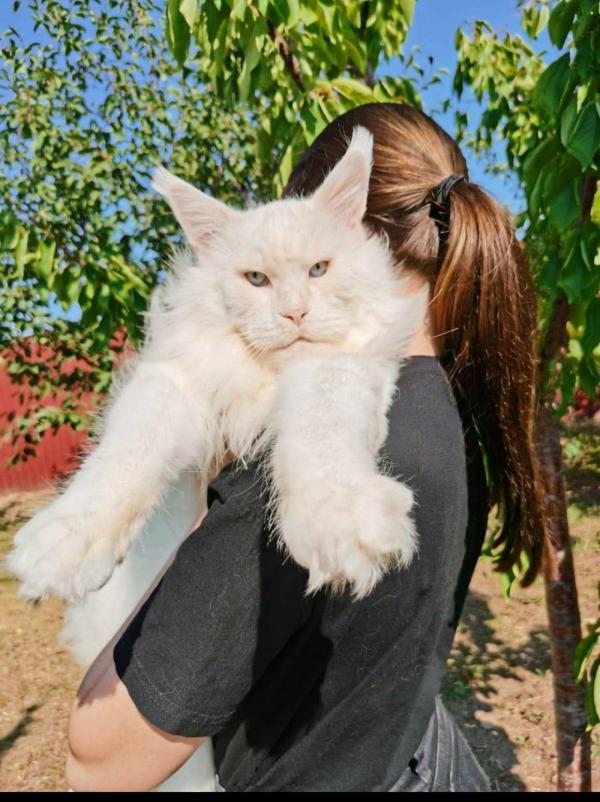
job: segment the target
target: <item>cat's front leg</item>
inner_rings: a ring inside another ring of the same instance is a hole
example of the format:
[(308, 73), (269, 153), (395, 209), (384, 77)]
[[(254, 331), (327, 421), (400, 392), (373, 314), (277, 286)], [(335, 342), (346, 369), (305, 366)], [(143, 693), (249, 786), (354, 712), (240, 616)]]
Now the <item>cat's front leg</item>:
[(22, 581), (20, 594), (31, 601), (53, 595), (72, 602), (100, 587), (107, 581), (163, 495), (169, 482), (183, 470), (204, 467), (210, 460), (214, 446), (216, 421), (212, 421), (207, 404), (192, 394), (185, 381), (171, 367), (141, 363), (116, 397), (106, 416), (104, 431), (98, 445), (88, 457), (63, 494), (26, 524), (15, 537), (14, 547), (7, 560), (7, 568)]
[(386, 412), (394, 389), (397, 371), (369, 357), (354, 355), (337, 355), (328, 357), (307, 357), (287, 366), (281, 375), (275, 408), (271, 471), (274, 494), (274, 511), (279, 537), (294, 559), (309, 570), (309, 591), (326, 585), (349, 586), (356, 597), (367, 595), (390, 566), (409, 564), (418, 546), (411, 514), (413, 494), (406, 485), (378, 472), (377, 455), (387, 432)]

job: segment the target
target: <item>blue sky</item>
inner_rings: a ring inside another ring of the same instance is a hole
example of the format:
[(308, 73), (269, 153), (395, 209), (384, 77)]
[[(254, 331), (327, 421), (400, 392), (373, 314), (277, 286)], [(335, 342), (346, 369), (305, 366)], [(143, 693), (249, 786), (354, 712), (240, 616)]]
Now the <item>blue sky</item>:
[[(516, 0), (417, 0), (414, 19), (405, 47), (405, 52), (416, 46), (421, 50), (421, 62), (432, 56), (435, 67), (448, 69), (448, 74), (441, 84), (432, 86), (424, 95), (426, 110), (433, 112), (438, 110), (442, 99), (450, 96), (450, 85), (456, 59), (453, 41), (457, 27), (469, 30), (477, 19), (487, 19), (497, 31), (515, 32), (520, 30), (520, 19), (521, 13)], [(514, 185), (507, 184), (500, 178), (485, 173), (483, 162), (467, 153), (472, 180), (479, 182), (515, 211), (519, 208), (519, 198), (516, 194)], [(15, 14), (12, 10), (12, 0), (0, 0), (0, 30), (13, 26), (28, 42), (39, 38), (33, 32), (26, 0)], [(452, 113), (435, 115), (437, 120), (452, 134), (454, 127)], [(461, 102), (461, 107), (466, 106), (475, 111), (475, 102), (466, 97)], [(547, 47), (547, 40), (543, 34), (536, 44), (540, 47)]]
[[(456, 62), (456, 55), (454, 47), (454, 34), (459, 27), (469, 33), (475, 21), (481, 19), (487, 20), (498, 33), (521, 33), (521, 11), (516, 0), (417, 0), (414, 18), (405, 46), (406, 53), (413, 47), (419, 46), (423, 63), (429, 55), (433, 58), (435, 67), (448, 69), (448, 73), (440, 84), (433, 85), (424, 96), (426, 110), (433, 113), (438, 123), (450, 133), (454, 133), (453, 111), (446, 114), (436, 113), (443, 99), (451, 96), (451, 84)], [(515, 212), (519, 210), (521, 199), (517, 191), (516, 184), (485, 172), (483, 161), (465, 151), (469, 167), (471, 180), (479, 183)], [(477, 111), (477, 102), (465, 93), (458, 107), (462, 110), (475, 115)], [(552, 48), (545, 30), (534, 44), (536, 50), (548, 50)], [(498, 152), (499, 160), (504, 161), (500, 148)]]
[[(433, 114), (437, 120), (450, 134), (454, 133), (453, 111), (445, 114), (440, 113), (440, 101), (451, 96), (451, 82), (456, 60), (454, 48), (454, 34), (459, 27), (469, 31), (476, 19), (485, 19), (499, 32), (519, 32), (521, 12), (516, 0), (417, 0), (414, 18), (404, 49), (405, 53), (418, 46), (420, 53), (416, 60), (425, 65), (428, 57), (432, 57), (434, 68), (445, 68), (448, 72), (441, 83), (430, 87), (423, 95), (425, 110)], [(516, 182), (486, 173), (484, 161), (466, 152), (471, 180), (479, 183), (515, 212), (521, 207), (521, 198)], [(27, 0), (23, 0), (18, 12), (12, 12), (12, 0), (0, 0), (0, 31), (10, 27), (15, 28), (26, 43), (46, 38), (34, 31)], [(79, 317), (79, 307), (75, 305), (65, 314), (56, 303), (49, 306), (55, 314), (75, 319)], [(467, 95), (459, 102), (461, 110), (477, 113), (477, 103)], [(546, 48), (549, 42), (543, 34), (536, 46)], [(388, 66), (392, 74), (398, 70), (398, 63), (393, 62)], [(504, 161), (501, 148), (498, 148), (498, 161)]]

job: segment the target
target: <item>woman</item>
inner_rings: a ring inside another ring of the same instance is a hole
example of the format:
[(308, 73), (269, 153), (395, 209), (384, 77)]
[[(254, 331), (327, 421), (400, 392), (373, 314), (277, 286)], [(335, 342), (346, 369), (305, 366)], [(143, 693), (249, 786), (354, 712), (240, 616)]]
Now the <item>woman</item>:
[(365, 224), (386, 235), (397, 262), (412, 272), (415, 287), (428, 281), (432, 298), (427, 326), (416, 335), (399, 379), (384, 456), (393, 474), (407, 480), (416, 494), (420, 555), (406, 570), (390, 572), (367, 598), (354, 603), (348, 594), (305, 596), (306, 575), (269, 541), (258, 465), (238, 473), (227, 467), (209, 487), (209, 512), (199, 529), (187, 538), (154, 591), (87, 673), (72, 714), (67, 778), (74, 789), (151, 789), (172, 774), (207, 737), (212, 735), (219, 781), (225, 791), (324, 790), (487, 790), (488, 781), (438, 697), (445, 663), (486, 528), (488, 505), (498, 503), (505, 524), (496, 539), (500, 566), (507, 569), (524, 551), (530, 560), (526, 581), (533, 579), (540, 563), (541, 504), (532, 445), (535, 309), (533, 292), (508, 215), (483, 190), (468, 181), (465, 161), (453, 140), (426, 115), (403, 104), (369, 104), (350, 111), (329, 125), (306, 152), (291, 177), (286, 194), (309, 194), (342, 155), (354, 126), (363, 125), (375, 135), (374, 161)]

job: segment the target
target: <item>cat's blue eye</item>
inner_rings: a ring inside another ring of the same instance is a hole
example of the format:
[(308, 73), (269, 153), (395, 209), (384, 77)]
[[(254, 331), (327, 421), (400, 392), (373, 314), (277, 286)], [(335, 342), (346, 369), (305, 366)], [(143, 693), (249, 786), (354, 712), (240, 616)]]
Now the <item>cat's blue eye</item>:
[(329, 262), (325, 260), (315, 263), (310, 269), (308, 274), (312, 277), (320, 277), (324, 275), (327, 271), (328, 265), (329, 267)]
[(253, 286), (258, 287), (266, 286), (269, 282), (268, 277), (263, 273), (256, 271), (249, 271), (244, 274), (247, 279)]

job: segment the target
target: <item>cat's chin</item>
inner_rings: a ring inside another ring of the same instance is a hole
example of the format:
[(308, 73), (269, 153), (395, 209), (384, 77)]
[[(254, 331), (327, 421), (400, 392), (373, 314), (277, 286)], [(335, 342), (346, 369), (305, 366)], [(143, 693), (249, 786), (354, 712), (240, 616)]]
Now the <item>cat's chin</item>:
[(315, 341), (300, 337), (287, 345), (271, 351), (271, 360), (275, 366), (280, 367), (299, 357), (318, 354), (322, 355), (332, 350), (332, 345), (329, 343)]
[(285, 352), (301, 353), (318, 347), (319, 343), (313, 341), (303, 337), (300, 337), (278, 350)]

